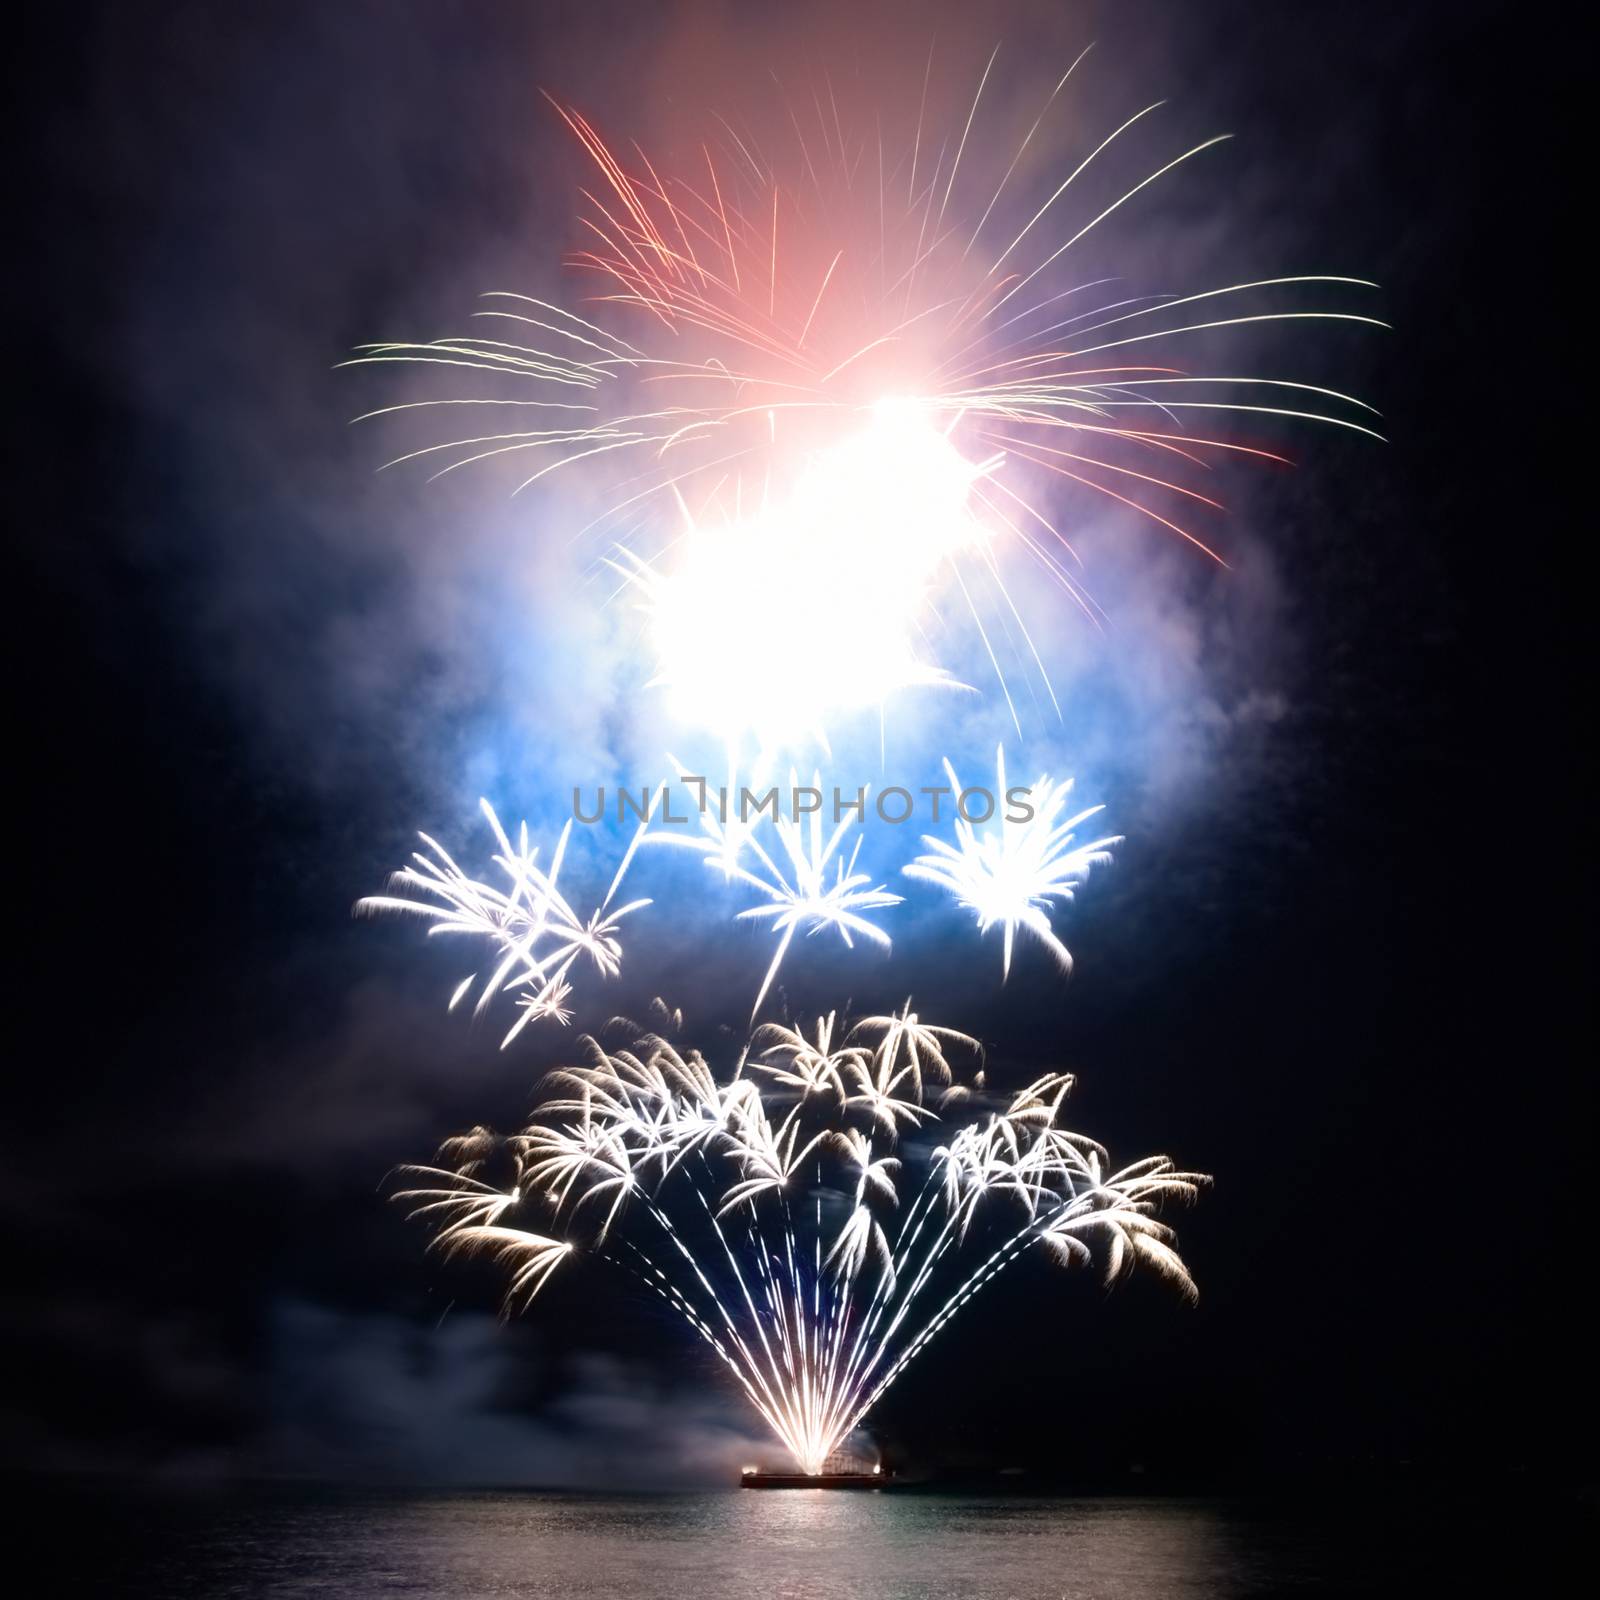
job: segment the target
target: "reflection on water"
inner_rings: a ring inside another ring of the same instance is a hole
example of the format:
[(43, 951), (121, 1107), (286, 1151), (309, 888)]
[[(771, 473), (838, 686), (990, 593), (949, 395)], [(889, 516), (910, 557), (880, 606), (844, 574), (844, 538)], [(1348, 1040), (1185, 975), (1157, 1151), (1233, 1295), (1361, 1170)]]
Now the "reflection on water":
[(116, 1581), (79, 1570), (81, 1592), (167, 1597), (417, 1597), (422, 1600), (498, 1600), (506, 1597), (647, 1597), (651, 1600), (1173, 1600), (1292, 1594), (1403, 1593), (1439, 1593), (1440, 1566), (1411, 1552), (1432, 1543), (1414, 1512), (1368, 1504), (1302, 1515), (1225, 1501), (1043, 1498), (732, 1490), (707, 1494), (644, 1496), (486, 1492), (407, 1496), (283, 1493), (241, 1501), (146, 1505), (96, 1513), (96, 1556), (69, 1546), (58, 1558), (65, 1564), (115, 1559)]

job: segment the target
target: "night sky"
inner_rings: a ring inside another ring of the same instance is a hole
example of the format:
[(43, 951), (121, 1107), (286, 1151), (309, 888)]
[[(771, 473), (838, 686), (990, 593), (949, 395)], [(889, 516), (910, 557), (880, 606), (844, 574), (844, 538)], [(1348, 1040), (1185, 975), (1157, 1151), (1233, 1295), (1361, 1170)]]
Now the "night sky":
[[(598, 1268), (556, 1281), (528, 1321), (498, 1324), (494, 1275), (436, 1263), (380, 1191), (386, 1173), (468, 1122), (514, 1123), (549, 1045), (502, 1057), (497, 1032), (443, 1014), (458, 969), (407, 928), (351, 920), (421, 826), (469, 839), (480, 791), (514, 817), (597, 777), (609, 712), (565, 665), (585, 623), (527, 598), (538, 523), (484, 485), (374, 474), (378, 444), (346, 423), (371, 395), (332, 365), (362, 338), (442, 333), (482, 287), (556, 285), (579, 168), (538, 87), (648, 135), (733, 61), (798, 63), (796, 28), (748, 6), (349, 4), (72, 6), (29, 38), (22, 165), (39, 201), (14, 241), (11, 619), (11, 966), (5, 1217), (6, 1464), (52, 1472), (464, 1482), (675, 1482), (713, 1478), (754, 1426), (686, 1331)], [(932, 32), (961, 61), (1001, 40), (1052, 62), (1092, 39), (1105, 104), (1170, 96), (1181, 126), (1236, 134), (1226, 154), (1120, 235), (1134, 252), (1376, 278), (1392, 333), (1332, 343), (1319, 370), (1378, 405), (1389, 443), (1302, 434), (1293, 471), (1258, 475), (1224, 532), (1236, 570), (1218, 574), (1118, 525), (1138, 556), (1107, 570), (1119, 664), (1086, 668), (1080, 751), (1131, 843), (1071, 917), (1072, 982), (1028, 963), (1000, 990), (997, 951), (951, 923), (869, 980), (821, 955), (814, 982), (951, 996), (945, 1019), (987, 1039), (1000, 1077), (1064, 1065), (1080, 1074), (1075, 1120), (1129, 1156), (1160, 1148), (1218, 1177), (1180, 1232), (1203, 1299), (1023, 1267), (910, 1370), (873, 1420), (895, 1458), (957, 1473), (1020, 1465), (1122, 1484), (1130, 1468), (1200, 1484), (1289, 1471), (1586, 1474), (1592, 1332), (1576, 1305), (1590, 1250), (1576, 1195), (1588, 1164), (1587, 866), (1577, 625), (1582, 527), (1559, 482), (1586, 449), (1567, 390), (1586, 340), (1563, 331), (1578, 193), (1557, 191), (1555, 39), (1535, 66), (1523, 14), (1486, 5), (1133, 4), (917, 11), (899, 67), (915, 78)], [(710, 959), (648, 955), (607, 1006), (639, 1005), (658, 987), (714, 1032), (745, 1004), (764, 961), (715, 930)], [(837, 58), (853, 6), (806, 24), (809, 59)], [(893, 63), (893, 10), (879, 9), (861, 49)]]

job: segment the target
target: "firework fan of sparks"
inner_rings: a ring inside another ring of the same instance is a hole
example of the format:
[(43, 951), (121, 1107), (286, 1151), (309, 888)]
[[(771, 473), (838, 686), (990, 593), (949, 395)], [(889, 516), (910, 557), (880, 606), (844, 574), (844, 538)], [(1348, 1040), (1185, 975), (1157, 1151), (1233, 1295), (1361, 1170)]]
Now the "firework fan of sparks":
[(1341, 303), (1373, 285), (1336, 275), (1285, 275), (1184, 294), (1140, 294), (1123, 280), (1075, 278), (1082, 242), (1221, 138), (1151, 156), (1159, 102), (1083, 138), (1038, 178), (1082, 55), (1055, 86), (1021, 140), (1001, 147), (984, 130), (997, 108), (990, 56), (959, 119), (938, 129), (923, 108), (901, 139), (887, 138), (876, 110), (852, 118), (834, 92), (780, 97), (779, 133), (764, 137), (719, 117), (717, 135), (675, 166), (611, 145), (578, 109), (551, 102), (594, 165), (571, 265), (590, 285), (582, 313), (510, 291), (486, 296), (480, 333), (361, 347), (355, 364), (414, 364), (476, 386), (371, 410), (366, 417), (465, 411), (486, 421), (398, 454), (443, 474), (494, 458), (524, 464), (518, 488), (586, 465), (606, 468), (615, 495), (579, 536), (601, 531), (648, 616), (658, 676), (684, 718), (763, 751), (824, 736), (829, 718), (883, 703), (900, 688), (954, 682), (931, 654), (942, 606), (971, 619), (1021, 732), (1006, 673), (1021, 668), (1055, 691), (1003, 578), (1031, 562), (1092, 618), (1070, 531), (1034, 484), (1061, 484), (1122, 504), (1212, 554), (1187, 517), (1221, 507), (1195, 483), (1228, 456), (1282, 457), (1215, 435), (1221, 421), (1310, 421), (1373, 434), (1371, 407), (1334, 389), (1272, 376), (1188, 371), (1181, 350), (1211, 332), (1264, 324), (1382, 323)]
[(807, 1032), (771, 1024), (758, 1029), (730, 1074), (720, 1079), (700, 1054), (635, 1029), (615, 1052), (585, 1039), (583, 1063), (547, 1075), (532, 1123), (504, 1141), (479, 1127), (445, 1145), (435, 1166), (406, 1168), (398, 1198), (437, 1229), (436, 1246), (446, 1253), (487, 1253), (510, 1269), (507, 1309), (527, 1304), (568, 1256), (588, 1253), (629, 1269), (679, 1313), (711, 1348), (803, 1470), (814, 1475), (927, 1343), (999, 1273), (1035, 1245), (1059, 1264), (1088, 1263), (1099, 1250), (1108, 1282), (1143, 1263), (1193, 1297), (1194, 1286), (1157, 1211), (1164, 1200), (1191, 1200), (1207, 1179), (1154, 1155), (1117, 1170), (1101, 1145), (1060, 1125), (1071, 1077), (1050, 1073), (990, 1110), (957, 1081), (951, 1058), (977, 1058), (976, 1040), (924, 1022), (908, 1003), (898, 1012), (848, 1025), (831, 1013)]

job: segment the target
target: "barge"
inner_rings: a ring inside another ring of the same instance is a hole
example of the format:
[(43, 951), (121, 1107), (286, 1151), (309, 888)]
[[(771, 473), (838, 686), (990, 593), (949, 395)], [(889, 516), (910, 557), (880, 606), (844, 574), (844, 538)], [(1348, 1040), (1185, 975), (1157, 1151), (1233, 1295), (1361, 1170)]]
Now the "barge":
[(741, 1487), (752, 1489), (826, 1489), (881, 1490), (887, 1488), (892, 1481), (891, 1477), (880, 1472), (863, 1474), (819, 1474), (815, 1475), (745, 1471), (741, 1476)]
[(819, 1473), (811, 1474), (800, 1472), (772, 1472), (749, 1466), (741, 1471), (740, 1487), (750, 1489), (814, 1489), (883, 1490), (890, 1486), (893, 1475), (879, 1466), (848, 1458), (830, 1457)]

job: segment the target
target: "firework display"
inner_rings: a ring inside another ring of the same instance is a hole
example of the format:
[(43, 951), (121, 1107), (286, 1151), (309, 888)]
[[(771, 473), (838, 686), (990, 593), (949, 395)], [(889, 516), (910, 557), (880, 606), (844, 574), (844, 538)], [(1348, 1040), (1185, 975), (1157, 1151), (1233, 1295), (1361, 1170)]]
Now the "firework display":
[[(1081, 150), (1036, 205), (1011, 191), (1073, 72), (1063, 76), (995, 182), (980, 151), (987, 68), (953, 137), (919, 119), (897, 148), (876, 116), (850, 128), (833, 93), (803, 120), (792, 105), (781, 147), (720, 119), (689, 171), (661, 170), (644, 150), (614, 151), (577, 109), (556, 108), (593, 163), (572, 269), (588, 284), (583, 314), (509, 290), (489, 293), (475, 316), (484, 331), (431, 341), (371, 343), (351, 357), (353, 365), (417, 367), (456, 388), (366, 412), (363, 419), (466, 414), (491, 420), (400, 452), (389, 464), (430, 463), (434, 477), (487, 462), (519, 463), (516, 493), (559, 473), (603, 474), (602, 510), (569, 536), (593, 541), (647, 614), (656, 675), (677, 715), (759, 755), (825, 737), (829, 724), (923, 687), (958, 683), (934, 652), (948, 612), (966, 617), (1021, 733), (1008, 673), (1031, 672), (1055, 701), (1044, 659), (1010, 587), (1031, 570), (1089, 618), (1096, 616), (1068, 530), (1044, 498), (1051, 486), (1076, 488), (1132, 509), (1211, 557), (1183, 508), (1221, 508), (1201, 487), (1219, 458), (1281, 455), (1188, 426), (1191, 417), (1310, 420), (1373, 435), (1371, 408), (1337, 390), (1278, 377), (1189, 372), (1181, 349), (1220, 330), (1320, 321), (1380, 325), (1362, 310), (1304, 304), (1306, 295), (1360, 296), (1372, 284), (1326, 273), (1264, 278), (1186, 294), (1136, 294), (1124, 280), (1075, 278), (1076, 255), (1116, 213), (1222, 139), (1174, 152), (1150, 171), (1123, 159), (1160, 105), (1145, 106)], [(1078, 194), (1110, 172), (1113, 198), (1080, 212)], [(1002, 226), (1022, 200), (1026, 222)]]
[(462, 415), (484, 419), (396, 454), (440, 474), (511, 462), (519, 493), (558, 473), (596, 487), (602, 510), (568, 532), (644, 614), (645, 696), (726, 750), (728, 782), (789, 768), (789, 789), (820, 804), (752, 817), (704, 805), (687, 831), (647, 816), (607, 864), (610, 886), (587, 913), (559, 885), (572, 823), (548, 854), (482, 804), (495, 842), (492, 881), (469, 875), (433, 838), (362, 912), (404, 912), (486, 951), (449, 1003), (510, 1004), (506, 1046), (536, 1025), (561, 1042), (588, 984), (617, 979), (627, 936), (683, 925), (673, 900), (621, 895), (670, 846), (691, 852), (772, 944), (742, 1049), (720, 1069), (683, 1044), (675, 1012), (644, 1029), (616, 1020), (566, 1046), (524, 1130), (503, 1138), (479, 1127), (405, 1173), (399, 1197), (435, 1229), (439, 1251), (493, 1256), (509, 1271), (508, 1309), (524, 1307), (571, 1256), (589, 1255), (627, 1270), (690, 1324), (806, 1474), (817, 1474), (915, 1356), (999, 1273), (1033, 1247), (1065, 1266), (1100, 1257), (1108, 1282), (1141, 1263), (1195, 1295), (1160, 1208), (1208, 1181), (1159, 1155), (1117, 1169), (1102, 1145), (1061, 1125), (1072, 1076), (1056, 1070), (1004, 1095), (986, 1085), (980, 1042), (902, 1009), (850, 1022), (841, 1010), (793, 1023), (774, 984), (802, 935), (886, 956), (904, 900), (917, 893), (1001, 932), (1001, 982), (1023, 933), (1069, 973), (1058, 914), (1121, 839), (1083, 836), (1099, 805), (1075, 810), (1071, 780), (1010, 785), (1001, 747), (992, 790), (963, 789), (961, 751), (942, 762), (952, 806), (888, 872), (867, 867), (881, 838), (864, 788), (844, 816), (820, 808), (832, 731), (866, 714), (885, 726), (915, 696), (999, 692), (1020, 741), (1019, 671), (1039, 706), (1061, 710), (1022, 580), (1095, 619), (1059, 496), (1115, 501), (1214, 558), (1185, 509), (1221, 507), (1201, 486), (1218, 461), (1277, 453), (1216, 435), (1228, 419), (1312, 421), (1372, 434), (1370, 407), (1333, 389), (1277, 377), (1197, 374), (1178, 363), (1184, 344), (1259, 323), (1376, 322), (1357, 306), (1366, 281), (1329, 275), (1276, 276), (1193, 293), (1144, 294), (1118, 278), (1076, 279), (1077, 250), (1112, 217), (1219, 140), (1169, 152), (1135, 177), (1107, 178), (1152, 125), (1152, 105), (1094, 136), (1040, 186), (1041, 148), (1079, 57), (1018, 139), (987, 134), (992, 56), (950, 130), (919, 117), (903, 141), (842, 111), (833, 92), (782, 105), (790, 126), (777, 141), (725, 120), (686, 164), (611, 145), (578, 109), (555, 104), (593, 169), (572, 266), (589, 288), (581, 312), (509, 290), (488, 295), (468, 336), (361, 346), (354, 365), (421, 369), (441, 390), (364, 413), (404, 427)]

